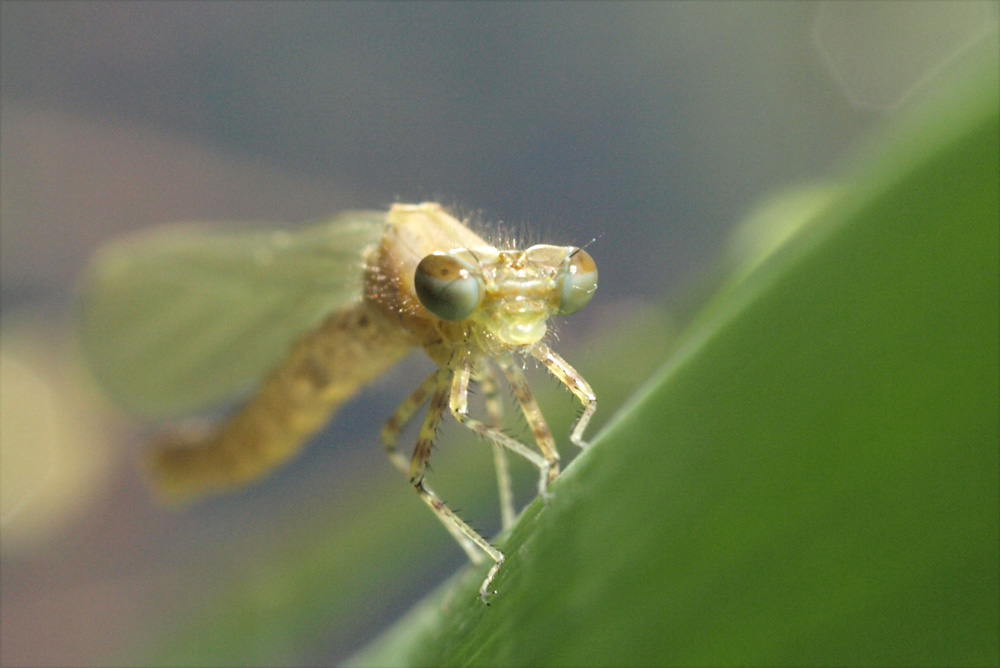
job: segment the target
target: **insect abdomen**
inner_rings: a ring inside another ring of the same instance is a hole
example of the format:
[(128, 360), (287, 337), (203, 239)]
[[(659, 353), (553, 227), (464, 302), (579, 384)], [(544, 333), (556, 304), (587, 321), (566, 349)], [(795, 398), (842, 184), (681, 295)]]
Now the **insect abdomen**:
[(216, 430), (198, 437), (175, 435), (162, 439), (153, 449), (151, 468), (155, 485), (170, 497), (187, 497), (246, 483), (262, 476), (294, 455), (308, 438), (328, 421), (339, 405), (405, 355), (412, 347), (410, 340), (394, 323), (367, 302), (333, 313), (322, 325), (299, 340), (286, 360), (267, 377), (254, 397)]

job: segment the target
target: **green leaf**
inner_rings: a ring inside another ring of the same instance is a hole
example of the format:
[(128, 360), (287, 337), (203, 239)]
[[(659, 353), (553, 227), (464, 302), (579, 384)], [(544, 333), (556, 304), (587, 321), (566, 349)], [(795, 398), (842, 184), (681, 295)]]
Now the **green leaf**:
[[(486, 568), (465, 568), (351, 662), (357, 665), (997, 665), (998, 642), (1000, 475), (998, 185), (998, 71), (995, 38), (983, 48), (986, 65), (957, 67), (860, 149), (829, 184), (797, 188), (764, 206), (734, 238), (734, 254), (714, 295), (681, 332), (653, 313), (622, 324), (587, 354), (569, 356), (599, 392), (602, 421), (636, 379), (667, 360), (553, 485), (551, 498), (534, 502), (499, 544), (509, 558), (494, 583), (499, 592), (483, 607), (476, 593)], [(418, 592), (415, 573), (446, 572), (428, 541), (460, 551), (388, 464), (379, 480), (362, 479), (330, 501), (316, 492), (329, 487), (320, 470), (297, 503), (277, 512), (263, 501), (230, 522), (242, 537), (216, 558), (218, 581), (206, 582), (201, 610), (165, 611), (117, 663), (169, 665), (278, 665), (321, 663), (324, 649), (350, 642), (399, 591)], [(483, 488), (495, 514), (488, 448), (465, 448), (460, 459), (472, 467), (440, 484), (436, 468), (435, 487), (461, 502), (464, 517), (481, 515), (475, 489)], [(379, 581), (388, 571), (405, 573), (391, 588)]]
[(485, 608), (474, 594), (485, 569), (469, 569), (415, 609), (382, 639), (351, 662), (362, 665), (996, 665), (1000, 660), (998, 642), (1000, 475), (998, 389), (1000, 226), (996, 41), (989, 41), (986, 62), (965, 63), (870, 142), (819, 202), (809, 197), (807, 218), (781, 233), (785, 241), (757, 249), (686, 329), (658, 374), (553, 485), (551, 499), (535, 501), (500, 546), (509, 558), (494, 583), (499, 592)]

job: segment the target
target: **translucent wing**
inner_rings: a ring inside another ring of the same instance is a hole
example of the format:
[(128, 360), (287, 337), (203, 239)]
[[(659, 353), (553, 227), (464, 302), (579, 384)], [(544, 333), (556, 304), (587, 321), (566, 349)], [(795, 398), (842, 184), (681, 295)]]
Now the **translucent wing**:
[(332, 312), (358, 301), (362, 292), (363, 252), (381, 238), (385, 225), (385, 212), (352, 212), (327, 223), (294, 231), (227, 232), (204, 225), (182, 225), (157, 229), (110, 244), (98, 254), (85, 279), (82, 298), (82, 339), (91, 367), (106, 391), (126, 408), (149, 417), (165, 417), (194, 412), (246, 390), (280, 362), (293, 343)]

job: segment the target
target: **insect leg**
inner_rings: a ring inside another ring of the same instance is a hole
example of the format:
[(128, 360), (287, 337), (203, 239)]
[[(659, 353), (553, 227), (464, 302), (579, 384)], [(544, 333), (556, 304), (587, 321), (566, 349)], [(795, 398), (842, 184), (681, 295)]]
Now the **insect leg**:
[(561, 357), (542, 342), (538, 342), (531, 347), (530, 353), (543, 364), (549, 371), (554, 376), (574, 394), (583, 405), (583, 411), (572, 428), (570, 438), (571, 442), (581, 448), (586, 448), (587, 444), (582, 437), (588, 423), (596, 410), (597, 404), (597, 398), (587, 381), (570, 365)]
[[(508, 462), (505, 449), (493, 440), (492, 445), (498, 484), (502, 526), (505, 530), (514, 524), (515, 515)], [(497, 392), (497, 384), (495, 375), (490, 367), (484, 367), (478, 380), (485, 396), (485, 405), (487, 416), (491, 425), (497, 430), (502, 429), (502, 405)]]
[(551, 431), (546, 422), (543, 415), (534, 398), (523, 372), (509, 355), (498, 359), (498, 364), (509, 382), (523, 414), (531, 430), (537, 446), (548, 463), (548, 482), (552, 482), (557, 476), (559, 472), (559, 455)]
[(483, 422), (471, 417), (468, 410), (468, 389), (471, 373), (471, 362), (467, 359), (457, 363), (452, 382), (449, 404), (453, 416), (462, 424), (476, 433), (520, 455), (536, 466), (540, 470), (539, 492), (544, 493), (551, 478), (551, 462), (524, 444)]
[(480, 587), (480, 597), (485, 603), (489, 593), (488, 586), (504, 561), (504, 555), (489, 543), (477, 532), (453, 512), (424, 482), (427, 465), (436, 432), (448, 403), (450, 371), (444, 367), (433, 376), (436, 382), (429, 408), (420, 432), (410, 467), (410, 480), (421, 499), (425, 501), (458, 541), (474, 563), (479, 564), (482, 560), (482, 554), (476, 548), (487, 554), (495, 563)]
[(436, 371), (423, 381), (401, 405), (396, 410), (382, 428), (381, 433), (381, 440), (384, 447), (393, 464), (405, 475), (410, 476), (410, 467), (403, 456), (397, 450), (398, 439), (402, 430), (411, 420), (422, 404), (426, 402), (428, 397), (438, 382), (438, 372)]

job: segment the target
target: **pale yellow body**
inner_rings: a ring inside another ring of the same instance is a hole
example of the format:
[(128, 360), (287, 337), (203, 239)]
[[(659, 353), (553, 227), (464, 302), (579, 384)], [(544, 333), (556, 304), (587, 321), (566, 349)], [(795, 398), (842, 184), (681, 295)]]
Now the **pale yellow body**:
[[(439, 367), (399, 408), (382, 431), (383, 442), (392, 459), (477, 564), (486, 553), (495, 562), (480, 591), (485, 600), (490, 582), (505, 557), (443, 504), (423, 481), (436, 429), (445, 411), (495, 445), (505, 526), (513, 517), (503, 451), (512, 451), (534, 463), (540, 471), (539, 489), (542, 493), (559, 472), (559, 459), (552, 436), (529, 388), (514, 354), (534, 356), (583, 403), (584, 409), (571, 434), (571, 441), (583, 447), (582, 433), (596, 407), (596, 397), (586, 381), (544, 343), (545, 322), (558, 308), (556, 267), (578, 249), (539, 245), (527, 250), (498, 251), (434, 203), (395, 206), (388, 212), (382, 241), (364, 251), (364, 289), (357, 301), (329, 316), (317, 330), (305, 334), (244, 407), (212, 433), (195, 436), (177, 434), (158, 443), (153, 455), (153, 475), (160, 488), (173, 496), (184, 497), (247, 482), (260, 477), (295, 454), (305, 441), (328, 421), (339, 405), (419, 345)], [(486, 294), (474, 314), (457, 322), (437, 318), (422, 305), (414, 285), (414, 275), (421, 260), (434, 253), (451, 253), (475, 263)], [(534, 449), (500, 431), (494, 363), (508, 382), (535, 438)], [(430, 404), (410, 463), (396, 452), (397, 435), (426, 400)], [(468, 393), (471, 382), (478, 382), (487, 390), (488, 423), (469, 417)]]

